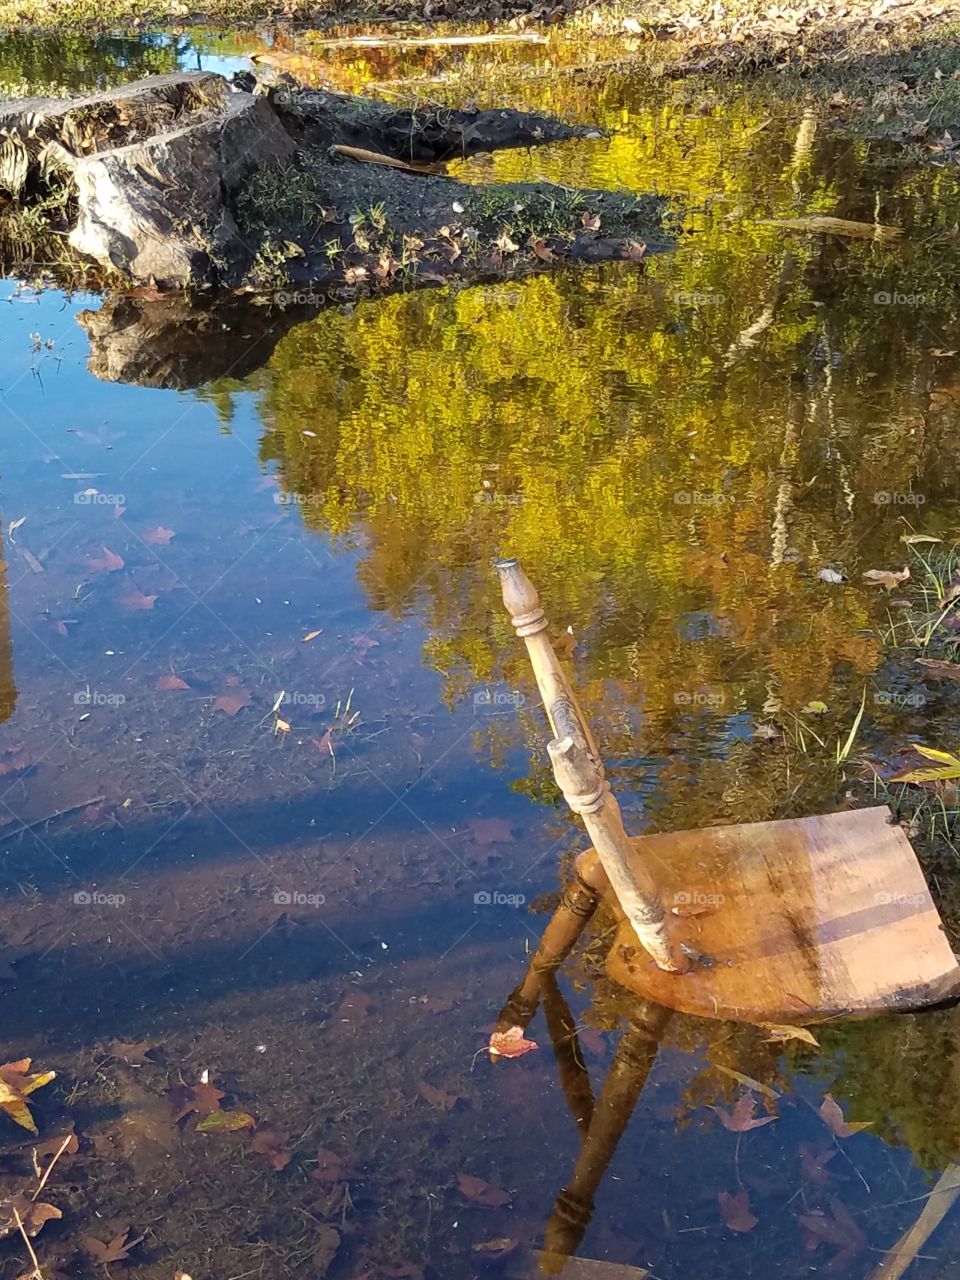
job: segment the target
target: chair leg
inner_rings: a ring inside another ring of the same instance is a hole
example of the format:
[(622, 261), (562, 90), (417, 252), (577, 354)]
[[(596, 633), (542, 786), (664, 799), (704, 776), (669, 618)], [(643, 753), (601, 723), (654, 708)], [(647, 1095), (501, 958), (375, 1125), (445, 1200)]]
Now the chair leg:
[(535, 1014), (539, 1003), (542, 976), (555, 972), (572, 951), (608, 886), (606, 877), (595, 852), (591, 848), (576, 858), (574, 879), (565, 887), (561, 901), (545, 930), (542, 939), (522, 981), (509, 996), (497, 1020), (496, 1031), (501, 1032), (518, 1027), (525, 1029)]

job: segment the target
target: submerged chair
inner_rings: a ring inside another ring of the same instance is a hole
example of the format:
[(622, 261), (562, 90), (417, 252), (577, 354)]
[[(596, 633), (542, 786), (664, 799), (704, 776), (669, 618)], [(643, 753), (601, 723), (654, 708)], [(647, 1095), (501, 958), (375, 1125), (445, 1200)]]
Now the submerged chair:
[(577, 858), (575, 880), (568, 886), (524, 980), (511, 997), (497, 1025), (499, 1035), (527, 1026), (537, 1006), (542, 975), (557, 968), (569, 953), (602, 897), (620, 922), (605, 964), (612, 979), (644, 1000), (693, 1015), (738, 1021), (808, 1024), (831, 1017), (910, 1011), (960, 997), (960, 971), (913, 849), (886, 806), (799, 819), (737, 825), (629, 838), (591, 733), (548, 638), (547, 622), (534, 588), (515, 560), (500, 560), (496, 566), (516, 633), (524, 639), (554, 736), (547, 746), (556, 780), (572, 810), (581, 815), (594, 846)]

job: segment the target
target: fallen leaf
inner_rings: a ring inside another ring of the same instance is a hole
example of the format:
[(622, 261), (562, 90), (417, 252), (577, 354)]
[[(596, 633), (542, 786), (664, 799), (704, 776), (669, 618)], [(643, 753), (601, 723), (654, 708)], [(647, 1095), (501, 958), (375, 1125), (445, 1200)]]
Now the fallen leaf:
[(70, 1157), (78, 1153), (79, 1149), (79, 1140), (71, 1128), (69, 1132), (46, 1140), (33, 1146), (33, 1151), (39, 1160), (56, 1157), (68, 1163)]
[(732, 1195), (723, 1191), (718, 1192), (718, 1200), (722, 1216), (727, 1227), (739, 1233), (746, 1233), (752, 1231), (758, 1224), (758, 1218), (749, 1210), (748, 1192), (744, 1190)]
[(0, 1067), (0, 1109), (19, 1125), (35, 1134), (38, 1130), (30, 1112), (26, 1098), (33, 1092), (51, 1082), (56, 1076), (55, 1072), (49, 1072), (30, 1074), (31, 1058), (24, 1059), (8, 1063)]
[(714, 1063), (715, 1069), (732, 1078), (751, 1090), (759, 1093), (773, 1100), (777, 1100), (781, 1096), (779, 1092), (770, 1086), (734, 1069), (719, 1063)]
[(149, 1042), (124, 1042), (120, 1040), (112, 1040), (106, 1047), (111, 1056), (121, 1059), (131, 1065), (137, 1066), (144, 1065), (150, 1060), (148, 1056), (157, 1047)]
[(458, 1173), (457, 1178), (459, 1190), (465, 1197), (474, 1203), (491, 1208), (502, 1207), (510, 1203), (512, 1198), (507, 1192), (473, 1175), (465, 1173)]
[(805, 1247), (809, 1253), (824, 1243), (831, 1244), (837, 1247), (838, 1251), (828, 1264), (831, 1271), (842, 1271), (866, 1245), (865, 1236), (846, 1208), (834, 1197), (830, 1201), (830, 1216), (820, 1210), (813, 1210), (800, 1216), (800, 1222), (805, 1238)]
[(96, 1238), (88, 1236), (81, 1236), (81, 1247), (97, 1264), (105, 1266), (111, 1263), (125, 1261), (130, 1251), (142, 1238), (127, 1242), (130, 1231), (128, 1227), (115, 1236), (108, 1242), (103, 1242)]
[(960, 777), (960, 759), (950, 753), (914, 743), (912, 748), (925, 757), (937, 763), (939, 768), (917, 768), (904, 771), (888, 779), (889, 782), (902, 782), (920, 784), (931, 782), (949, 781)]
[(125, 568), (125, 561), (118, 555), (103, 545), (103, 558), (88, 557), (87, 563), (94, 572), (116, 572)]
[(283, 1170), (292, 1160), (293, 1154), (288, 1145), (288, 1140), (275, 1131), (259, 1127), (250, 1139), (249, 1149), (257, 1155), (271, 1168), (277, 1171)]
[(479, 1260), (490, 1263), (499, 1263), (515, 1252), (519, 1246), (519, 1240), (512, 1238), (501, 1238), (478, 1243), (471, 1246), (471, 1251), (478, 1256)]
[(581, 222), (583, 227), (588, 230), (599, 230), (601, 225), (601, 219), (599, 215), (584, 212), (581, 218)]
[(157, 598), (157, 594), (149, 595), (133, 592), (119, 598), (119, 603), (124, 607), (132, 611), (144, 611), (153, 610)]
[(323, 1276), (329, 1268), (340, 1246), (340, 1234), (334, 1227), (328, 1224), (322, 1224), (318, 1228), (311, 1258), (313, 1273), (319, 1276)]
[(918, 658), (914, 661), (926, 668), (932, 676), (946, 678), (960, 678), (960, 664), (933, 659)]
[(828, 567), (820, 570), (818, 574), (818, 578), (826, 583), (833, 585), (843, 584), (846, 580), (842, 572)]
[(543, 238), (531, 239), (530, 246), (537, 257), (546, 262), (553, 262), (556, 258), (556, 254), (546, 243)]
[(755, 1116), (756, 1100), (750, 1093), (745, 1093), (737, 1102), (732, 1111), (716, 1106), (709, 1108), (716, 1112), (725, 1128), (733, 1132), (747, 1132), (764, 1126), (773, 1122), (777, 1117), (768, 1115), (759, 1117)]
[(494, 1031), (489, 1041), (488, 1050), (492, 1057), (501, 1057), (511, 1059), (522, 1057), (527, 1053), (538, 1048), (537, 1043), (524, 1037), (524, 1029), (518, 1026), (514, 1026), (504, 1031)]
[(811, 714), (821, 716), (827, 713), (829, 707), (822, 700), (813, 700), (805, 705), (801, 710), (801, 714)]
[(200, 1120), (196, 1127), (198, 1132), (235, 1132), (256, 1127), (256, 1121), (252, 1115), (241, 1110), (229, 1109), (213, 1111)]
[(513, 241), (504, 230), (498, 237), (495, 242), (496, 247), (503, 253), (512, 253), (519, 251), (519, 245)]
[(470, 821), (467, 826), (474, 842), (481, 846), (487, 846), (498, 843), (507, 843), (513, 840), (513, 829), (511, 824), (500, 818), (477, 818)]
[(836, 1138), (847, 1138), (871, 1126), (872, 1122), (846, 1122), (841, 1109), (829, 1092), (824, 1097), (819, 1113), (824, 1122)]
[(246, 690), (238, 689), (231, 692), (218, 696), (213, 703), (213, 710), (219, 710), (232, 717), (251, 704), (251, 696)]
[(174, 531), (159, 525), (143, 534), (143, 540), (149, 544), (165, 546), (176, 536)]
[(793, 1039), (799, 1040), (814, 1047), (820, 1047), (819, 1042), (806, 1027), (760, 1022), (758, 1026), (767, 1033), (766, 1037), (767, 1041), (773, 1043), (786, 1042)]
[(307, 643), (312, 641), (324, 633), (322, 629), (316, 629), (306, 634), (302, 639), (301, 643)]
[(883, 586), (888, 592), (911, 577), (909, 566), (904, 566), (903, 570), (897, 571), (876, 570), (874, 569), (865, 571), (862, 575), (864, 581)]
[(334, 1021), (356, 1023), (367, 1017), (375, 1006), (375, 1000), (369, 993), (362, 991), (352, 991), (345, 996), (332, 1016)]
[(174, 1124), (178, 1124), (190, 1114), (197, 1113), (201, 1118), (220, 1111), (220, 1101), (226, 1094), (208, 1083), (201, 1082), (195, 1085), (174, 1086), (166, 1091), (174, 1110)]
[(190, 690), (189, 684), (181, 678), (175, 674), (171, 673), (158, 678), (154, 686), (156, 690), (165, 691), (169, 691)]
[(907, 545), (939, 544), (943, 542), (942, 538), (930, 535), (913, 534), (902, 535), (900, 541)]
[(437, 1088), (422, 1080), (418, 1085), (418, 1092), (430, 1105), (436, 1109), (444, 1111), (451, 1111), (456, 1107), (457, 1103), (463, 1100), (460, 1095)]
[(779, 227), (788, 230), (812, 232), (823, 232), (847, 237), (874, 239), (881, 242), (888, 242), (899, 238), (903, 234), (901, 228), (886, 226), (876, 223), (861, 222), (829, 216), (815, 215), (792, 218), (760, 220), (760, 225)]
[(45, 572), (44, 566), (30, 550), (24, 546), (20, 546), (19, 549), (21, 555), (32, 571), (36, 574), (40, 574)]
[(629, 240), (623, 248), (622, 253), (622, 257), (628, 260), (639, 261), (643, 259), (646, 254), (647, 246), (644, 242), (635, 240)]
[(53, 1205), (32, 1200), (22, 1193), (16, 1193), (8, 1199), (0, 1200), (0, 1238), (19, 1233), (18, 1218), (28, 1236), (35, 1237), (47, 1221), (61, 1219), (63, 1213)]
[(321, 1148), (317, 1151), (317, 1164), (311, 1175), (313, 1179), (322, 1183), (338, 1183), (344, 1181), (348, 1178), (348, 1172), (346, 1160), (338, 1154), (327, 1149)]
[(831, 1176), (825, 1166), (838, 1154), (838, 1149), (835, 1145), (815, 1151), (810, 1148), (805, 1144), (800, 1144), (799, 1153), (801, 1157), (801, 1176), (805, 1179), (816, 1183), (825, 1184), (829, 1182)]

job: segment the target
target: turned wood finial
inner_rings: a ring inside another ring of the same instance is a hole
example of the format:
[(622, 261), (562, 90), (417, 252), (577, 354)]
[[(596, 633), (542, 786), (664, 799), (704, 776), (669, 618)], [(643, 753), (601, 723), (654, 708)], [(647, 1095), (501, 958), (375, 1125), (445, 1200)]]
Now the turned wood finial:
[(572, 736), (548, 742), (548, 749), (556, 781), (571, 809), (579, 814), (594, 813), (603, 807), (604, 799), (607, 788), (602, 773), (596, 766), (583, 746), (576, 742)]
[(516, 559), (497, 559), (494, 564), (501, 581), (503, 602), (510, 615), (517, 634), (521, 638), (535, 634), (545, 629), (548, 624), (536, 590)]

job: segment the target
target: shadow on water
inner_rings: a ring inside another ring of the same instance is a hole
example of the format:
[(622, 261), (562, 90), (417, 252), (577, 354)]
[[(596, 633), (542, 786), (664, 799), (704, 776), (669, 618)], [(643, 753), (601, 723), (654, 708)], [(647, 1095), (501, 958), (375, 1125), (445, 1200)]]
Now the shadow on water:
[[(662, 1027), (602, 973), (612, 923), (601, 915), (531, 1032), (541, 1048), (512, 1063), (477, 1057), (541, 930), (580, 837), (561, 806), (543, 754), (543, 719), (488, 567), (497, 552), (517, 553), (537, 583), (634, 832), (793, 816), (892, 799), (925, 861), (951, 939), (959, 932), (953, 798), (940, 816), (884, 784), (916, 740), (951, 749), (958, 719), (956, 683), (916, 664), (916, 656), (956, 657), (951, 634), (924, 649), (915, 634), (956, 533), (960, 342), (955, 287), (960, 199), (940, 168), (891, 164), (887, 147), (838, 135), (824, 116), (708, 81), (672, 86), (612, 76), (599, 89), (530, 80), (521, 101), (616, 127), (610, 138), (469, 161), (460, 176), (667, 191), (686, 212), (681, 247), (636, 269), (616, 265), (480, 287), (325, 300), (319, 308), (10, 292), (0, 317), (5, 580), (0, 586), (0, 975), (5, 1060), (29, 1055), (60, 1078), (32, 1096), (44, 1138), (73, 1124), (80, 1139), (44, 1192), (65, 1213), (36, 1239), (43, 1264), (94, 1275), (81, 1235), (144, 1234), (130, 1260), (137, 1275), (457, 1277), (531, 1274), (529, 1250), (575, 1236), (590, 1280), (846, 1275), (867, 1280), (960, 1150), (957, 1010), (817, 1029), (819, 1045), (770, 1043), (758, 1028), (675, 1017)], [(71, 89), (265, 47), (252, 35), (78, 43)], [(41, 87), (63, 76), (64, 43), (18, 36), (0, 47), (3, 84)], [(228, 1107), (254, 1116), (255, 1134), (203, 1132), (182, 1093), (207, 1072)], [(903, 228), (898, 242), (789, 231), (771, 221), (815, 212)], [(16, 1127), (0, 1118), (0, 1199), (21, 1186), (31, 1164)], [(910, 1274), (948, 1276), (958, 1228), (950, 1217)], [(910, 564), (913, 577), (888, 593), (861, 581), (863, 570)], [(337, 67), (343, 83), (407, 70), (377, 57)], [(864, 1131), (840, 1138), (819, 1114), (827, 1091)], [(735, 1133), (723, 1123), (751, 1091), (764, 1124)], [(2, 1276), (23, 1273), (21, 1241), (0, 1242)], [(865, 714), (848, 761), (835, 761), (863, 699)]]

